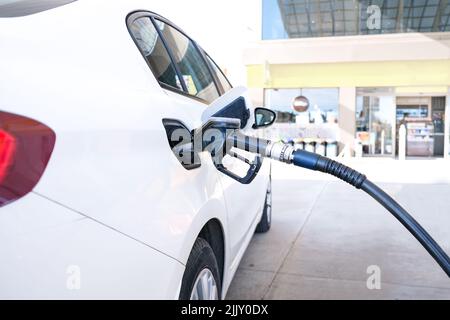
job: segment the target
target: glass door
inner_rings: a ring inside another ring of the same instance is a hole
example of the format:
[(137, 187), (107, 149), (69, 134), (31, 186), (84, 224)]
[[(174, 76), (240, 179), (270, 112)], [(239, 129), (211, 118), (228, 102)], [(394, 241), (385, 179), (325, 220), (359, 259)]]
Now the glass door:
[(434, 149), (433, 155), (437, 157), (443, 157), (445, 150), (445, 115), (446, 97), (445, 96), (441, 97), (432, 97), (431, 111), (432, 109), (431, 119), (433, 123), (434, 131), (434, 146), (433, 151)]
[(396, 135), (395, 130), (395, 115), (396, 109), (394, 88), (358, 88), (356, 100), (356, 140), (361, 149), (361, 153), (364, 155), (395, 156)]

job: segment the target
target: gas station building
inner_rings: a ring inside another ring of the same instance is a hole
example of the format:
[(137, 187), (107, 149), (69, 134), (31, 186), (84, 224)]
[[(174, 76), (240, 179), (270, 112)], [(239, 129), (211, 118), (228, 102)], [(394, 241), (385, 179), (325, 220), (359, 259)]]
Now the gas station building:
[[(262, 0), (261, 5), (262, 18), (261, 29), (262, 40), (253, 42), (245, 48), (244, 61), (246, 66), (247, 82), (254, 102), (277, 111), (279, 116), (272, 133), (284, 139), (292, 139), (296, 143), (319, 145), (327, 141), (338, 141), (340, 150), (347, 149), (356, 155), (394, 157), (398, 155), (399, 129), (402, 124), (406, 126), (406, 154), (410, 157), (432, 158), (449, 157), (450, 101), (450, 0), (386, 0), (382, 1), (326, 0)], [(306, 96), (311, 103), (307, 112), (299, 113), (292, 110), (292, 101), (299, 96)]]

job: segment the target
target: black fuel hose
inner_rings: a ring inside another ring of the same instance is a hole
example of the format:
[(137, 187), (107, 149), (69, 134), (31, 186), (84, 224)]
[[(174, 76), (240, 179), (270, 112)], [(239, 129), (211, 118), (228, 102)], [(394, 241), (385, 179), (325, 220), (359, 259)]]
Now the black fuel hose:
[(450, 278), (450, 258), (422, 226), (399, 204), (385, 192), (372, 182), (364, 175), (355, 170), (329, 158), (303, 150), (297, 150), (292, 153), (292, 163), (297, 166), (330, 174), (342, 180), (359, 189), (363, 190), (383, 206), (416, 238), (441, 267)]
[(385, 208), (415, 237), (442, 268), (449, 278), (450, 276), (450, 258), (445, 252), (419, 223), (402, 207), (391, 197), (385, 192), (373, 183), (363, 174), (343, 164), (329, 158), (304, 150), (295, 150), (292, 145), (282, 143), (245, 135), (239, 132), (235, 132), (227, 137), (228, 146), (258, 154), (263, 157), (269, 158), (304, 168), (329, 174), (334, 176), (367, 193)]
[(369, 180), (365, 180), (361, 187), (361, 189), (371, 196), (390, 212), (422, 245), (441, 267), (450, 278), (450, 258), (428, 233), (406, 210), (380, 188)]

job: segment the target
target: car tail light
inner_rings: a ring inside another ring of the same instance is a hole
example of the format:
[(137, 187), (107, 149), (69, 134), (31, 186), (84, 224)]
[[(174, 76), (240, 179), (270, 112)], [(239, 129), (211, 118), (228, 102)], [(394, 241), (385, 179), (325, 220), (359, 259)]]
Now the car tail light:
[(54, 132), (49, 128), (40, 122), (21, 116), (5, 112), (0, 112), (0, 207), (5, 205), (22, 197), (31, 191), (39, 181), (47, 165), (54, 147), (56, 137)]

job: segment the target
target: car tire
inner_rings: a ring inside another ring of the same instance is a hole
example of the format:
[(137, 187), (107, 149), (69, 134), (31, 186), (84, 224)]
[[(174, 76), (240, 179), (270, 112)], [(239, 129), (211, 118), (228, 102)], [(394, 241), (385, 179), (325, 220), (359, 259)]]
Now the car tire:
[(272, 187), (271, 174), (269, 177), (269, 183), (267, 189), (265, 200), (262, 217), (256, 228), (255, 232), (258, 233), (265, 233), (269, 231), (271, 227), (272, 215)]
[(218, 265), (213, 250), (207, 241), (202, 238), (197, 238), (187, 262), (185, 271), (183, 276), (179, 299), (182, 300), (221, 300), (221, 284)]

